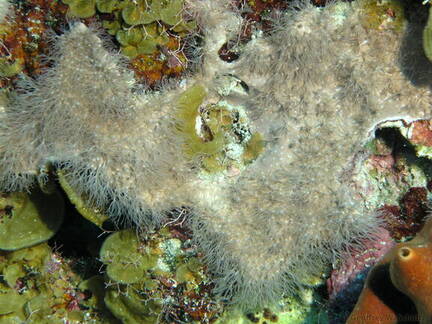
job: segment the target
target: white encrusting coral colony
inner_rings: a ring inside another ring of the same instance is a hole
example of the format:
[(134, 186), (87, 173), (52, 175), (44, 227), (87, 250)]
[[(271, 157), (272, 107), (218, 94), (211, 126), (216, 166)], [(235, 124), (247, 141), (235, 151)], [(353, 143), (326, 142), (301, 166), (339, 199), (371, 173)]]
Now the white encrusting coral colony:
[[(129, 219), (144, 228), (164, 224), (166, 211), (187, 206), (191, 209), (188, 221), (216, 283), (215, 291), (247, 309), (272, 301), (304, 284), (344, 247), (358, 238), (371, 233), (378, 220), (351, 188), (353, 159), (379, 122), (397, 118), (409, 120), (430, 117), (431, 94), (427, 87), (413, 85), (409, 64), (423, 60), (428, 65), (423, 53), (411, 53), (409, 47), (403, 47), (406, 30), (396, 31), (390, 28), (369, 28), (364, 22), (361, 2), (331, 4), (322, 9), (301, 2), (275, 20), (275, 29), (270, 35), (258, 34), (242, 49), (240, 60), (228, 63), (219, 58), (218, 51), (222, 45), (237, 36), (243, 19), (229, 7), (226, 1), (188, 0), (184, 8), (198, 20), (204, 40), (200, 67), (190, 76), (158, 92), (147, 92), (137, 87), (121, 56), (109, 49), (96, 30), (76, 22), (63, 35), (56, 38), (52, 56), (53, 67), (37, 80), (23, 80), (17, 95), (0, 112), (0, 173), (3, 190), (28, 190), (37, 179), (43, 180), (43, 169), (49, 164), (66, 170), (71, 184), (89, 198), (89, 204), (106, 209), (115, 220)], [(259, 133), (264, 143), (262, 150), (250, 164), (211, 176), (200, 171), (199, 159), (205, 157), (205, 152), (192, 157), (184, 152), (189, 138), (183, 134), (184, 111), (191, 107), (198, 109), (221, 102), (245, 112), (251, 133)], [(228, 91), (234, 77), (240, 81)]]

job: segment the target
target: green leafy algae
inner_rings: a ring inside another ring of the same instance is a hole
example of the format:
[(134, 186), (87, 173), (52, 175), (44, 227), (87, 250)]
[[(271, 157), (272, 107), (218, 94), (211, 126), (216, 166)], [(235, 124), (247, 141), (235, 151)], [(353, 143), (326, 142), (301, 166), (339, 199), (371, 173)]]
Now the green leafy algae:
[(121, 5), (120, 1), (116, 0), (96, 0), (96, 4), (97, 10), (101, 12), (102, 13), (111, 13), (115, 10), (119, 9), (121, 6)]
[(96, 11), (95, 4), (96, 6), (96, 0), (62, 0), (65, 4), (69, 5), (69, 14), (76, 17), (81, 18), (88, 18), (94, 15), (95, 15)]
[(262, 135), (258, 133), (254, 133), (249, 140), (246, 145), (245, 151), (243, 155), (244, 162), (246, 163), (250, 163), (252, 162), (261, 154), (264, 149), (264, 141)]
[(30, 194), (22, 192), (10, 193), (4, 193), (0, 195), (0, 249), (7, 250), (16, 250), (46, 241), (52, 237), (59, 228), (62, 222), (64, 211), (64, 205), (63, 200), (59, 193), (45, 194), (38, 188), (34, 188)]
[(117, 40), (121, 46), (122, 53), (129, 58), (134, 58), (140, 55), (149, 55), (159, 51), (158, 46), (167, 46), (171, 36), (168, 31), (176, 33), (181, 37), (196, 29), (196, 23), (192, 21), (185, 21), (182, 16), (182, 11), (184, 4), (184, 0), (128, 0), (124, 1), (112, 0), (93, 0), (89, 1), (75, 0), (64, 0), (63, 2), (69, 5), (69, 14), (79, 18), (87, 18), (95, 15), (97, 11), (104, 14), (112, 14), (115, 20), (103, 20), (102, 25), (111, 35), (115, 35)]
[(157, 256), (150, 253), (142, 246), (135, 231), (129, 230), (123, 230), (110, 235), (105, 241), (100, 251), (100, 260), (108, 266), (106, 270), (108, 278), (118, 283), (127, 284), (135, 283), (143, 280), (147, 270), (155, 267), (157, 260)]
[(146, 34), (143, 33), (142, 28), (137, 27), (131, 28), (127, 30), (118, 30), (116, 34), (116, 38), (118, 42), (122, 45), (122, 53), (127, 56), (132, 58), (142, 54), (152, 54), (157, 50), (157, 46), (164, 45), (168, 43), (169, 39), (167, 34), (160, 34), (155, 26), (151, 26), (146, 29)]
[(59, 182), (62, 188), (71, 202), (73, 203), (80, 214), (85, 218), (96, 225), (102, 228), (103, 223), (108, 219), (108, 216), (99, 209), (89, 207), (86, 202), (86, 198), (76, 192), (70, 184), (65, 173), (61, 170), (57, 170), (57, 174)]
[(147, 299), (145, 294), (140, 293), (140, 291), (130, 286), (122, 286), (118, 288), (108, 288), (105, 298), (105, 302), (107, 306), (116, 317), (121, 320), (123, 324), (135, 324), (139, 323), (146, 324), (152, 324), (157, 322), (162, 310), (162, 303), (161, 299)]
[(81, 282), (78, 287), (82, 291), (91, 291), (91, 296), (82, 302), (87, 308), (97, 310), (102, 316), (104, 323), (119, 323), (108, 309), (104, 301), (106, 294), (106, 285), (103, 276), (99, 275), (95, 275), (86, 280)]
[[(120, 320), (124, 323), (155, 323), (157, 319), (173, 317), (192, 323), (199, 323), (194, 320), (214, 317), (220, 307), (210, 301), (209, 290), (203, 264), (198, 260), (196, 252), (189, 251), (187, 240), (174, 237), (170, 229), (165, 227), (143, 239), (139, 239), (136, 233), (131, 230), (124, 230), (110, 235), (105, 242), (101, 250), (101, 259), (107, 265), (106, 272), (107, 287), (105, 291), (104, 302), (108, 309)], [(121, 272), (130, 272), (126, 276)]]

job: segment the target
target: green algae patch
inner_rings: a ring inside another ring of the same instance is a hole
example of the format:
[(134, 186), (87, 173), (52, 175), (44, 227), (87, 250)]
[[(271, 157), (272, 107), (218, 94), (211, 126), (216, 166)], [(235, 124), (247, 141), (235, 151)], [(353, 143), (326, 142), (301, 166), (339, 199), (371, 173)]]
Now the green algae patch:
[(150, 324), (157, 323), (162, 310), (162, 303), (161, 299), (146, 299), (147, 296), (132, 287), (123, 286), (118, 288), (109, 288), (104, 299), (107, 306), (116, 317), (121, 320), (123, 324), (137, 324), (135, 323)]
[(88, 18), (93, 16), (96, 12), (96, 0), (62, 0), (65, 4), (69, 5), (69, 12), (68, 10), (69, 15), (80, 18)]
[(432, 6), (429, 10), (429, 15), (426, 26), (425, 27), (423, 31), (423, 48), (426, 56), (431, 62), (432, 60)]
[(263, 152), (264, 148), (264, 141), (262, 135), (259, 133), (254, 133), (249, 140), (246, 145), (246, 147), (243, 156), (244, 161), (246, 164), (251, 163)]
[[(178, 77), (187, 69), (189, 58), (183, 51), (185, 44), (191, 42), (193, 35), (197, 35), (198, 27), (192, 16), (184, 14), (185, 0), (64, 0), (63, 2), (69, 6), (68, 15), (80, 18), (94, 18), (100, 20), (104, 29), (111, 35), (116, 38), (122, 54), (130, 59), (131, 67), (137, 78), (153, 86), (160, 82), (166, 77)], [(13, 68), (11, 72), (7, 71), (8, 74), (13, 73)]]
[(8, 285), (12, 288), (14, 287), (18, 279), (23, 277), (25, 276), (25, 272), (23, 268), (22, 268), (20, 264), (15, 263), (8, 266), (3, 269), (3, 280), (5, 280)]
[(116, 37), (117, 41), (122, 45), (121, 50), (124, 55), (130, 58), (133, 58), (139, 55), (143, 55), (144, 54), (149, 55), (157, 51), (158, 46), (164, 46), (168, 44), (169, 38), (167, 34), (162, 34), (157, 30), (156, 26), (149, 26), (144, 33), (141, 27), (135, 27), (125, 30), (118, 30), (116, 33)]
[(57, 173), (58, 179), (62, 189), (63, 189), (69, 199), (81, 215), (85, 218), (99, 227), (102, 228), (103, 223), (108, 219), (108, 216), (101, 211), (100, 209), (96, 208), (89, 207), (84, 196), (78, 194), (70, 184), (68, 180), (67, 176), (62, 170), (58, 170)]
[(196, 23), (189, 23), (185, 22), (182, 16), (182, 11), (184, 4), (184, 0), (168, 0), (164, 1), (156, 0), (139, 0), (135, 1), (126, 1), (122, 11), (122, 18), (127, 24), (132, 26), (137, 25), (147, 25), (159, 21), (169, 26), (173, 26), (174, 31), (181, 31), (189, 28), (191, 29), (196, 27)]
[(121, 4), (120, 5), (120, 1), (116, 0), (96, 0), (96, 6), (99, 12), (100, 11), (102, 13), (111, 13), (115, 10), (120, 8)]
[(0, 249), (5, 250), (15, 250), (34, 245), (48, 240), (56, 233), (62, 223), (64, 211), (64, 203), (62, 198), (59, 193), (55, 192), (49, 195), (42, 193), (43, 192), (35, 187), (30, 194), (22, 192), (1, 194), (0, 199)]
[[(157, 268), (158, 264), (159, 251), (153, 246), (142, 243), (134, 230), (123, 230), (112, 234), (107, 238), (102, 246), (100, 253), (100, 259), (107, 265), (106, 274), (109, 283), (115, 282), (115, 285), (109, 285), (104, 292), (104, 302), (106, 306), (117, 319), (126, 324), (143, 323), (156, 323), (161, 313), (163, 304), (157, 281), (150, 273)], [(99, 299), (103, 294), (99, 293)]]
[(18, 309), (22, 308), (26, 301), (25, 297), (12, 290), (8, 290), (10, 291), (4, 292), (6, 293), (0, 292), (0, 315), (4, 315), (12, 313), (17, 309)]
[(108, 324), (121, 324), (113, 315), (109, 310), (105, 304), (104, 299), (107, 291), (104, 278), (98, 275), (90, 278), (81, 282), (78, 287), (81, 291), (90, 292), (89, 297), (82, 301), (82, 303), (87, 309), (91, 309), (96, 311), (100, 314), (103, 319), (103, 323)]
[(105, 20), (102, 22), (102, 26), (106, 31), (107, 29), (108, 34), (115, 36), (120, 29), (121, 29), (121, 25), (119, 21), (109, 21)]
[(360, 5), (363, 13), (361, 20), (362, 26), (367, 29), (373, 29), (377, 30), (382, 29), (389, 29), (398, 32), (402, 31), (405, 23), (404, 10), (402, 2), (398, 0), (376, 1), (378, 0), (361, 0)]
[(78, 287), (81, 291), (91, 291), (91, 296), (84, 302), (86, 306), (96, 309), (106, 314), (106, 317), (109, 317), (110, 314), (106, 307), (104, 302), (105, 292), (105, 282), (103, 277), (99, 275), (95, 275), (97, 276), (93, 276), (86, 280), (81, 282)]
[(265, 143), (261, 134), (252, 132), (249, 126), (249, 122), (244, 107), (232, 105), (223, 100), (213, 104), (205, 103), (206, 91), (201, 85), (194, 85), (182, 93), (177, 102), (177, 128), (183, 141), (183, 149), (186, 157), (200, 165), (202, 170), (209, 174), (225, 172), (236, 172), (252, 162), (263, 152)]
[(10, 315), (0, 315), (0, 324), (22, 324), (23, 322), (19, 317), (13, 314), (8, 314)]
[(122, 11), (122, 17), (125, 22), (130, 25), (149, 24), (157, 20), (157, 13), (150, 9), (150, 7), (146, 5), (146, 1), (131, 2), (133, 1), (127, 3), (124, 7)]
[(103, 319), (103, 323), (110, 324), (120, 324), (120, 322), (114, 317), (105, 304), (104, 299), (106, 295), (106, 285), (103, 276), (96, 275), (80, 283), (78, 287), (81, 291), (90, 292), (89, 297), (82, 301), (82, 303), (86, 308), (96, 310), (100, 314)]
[(218, 171), (222, 169), (218, 160), (225, 144), (223, 131), (213, 124), (213, 132), (208, 125), (201, 124), (202, 120), (200, 112), (200, 107), (203, 103), (207, 94), (205, 89), (199, 85), (194, 85), (181, 94), (178, 100), (177, 105), (178, 108), (176, 117), (177, 119), (177, 127), (183, 140), (184, 144), (183, 148), (186, 156), (190, 159), (204, 164), (207, 169), (214, 171)]
[(154, 233), (149, 233), (144, 237), (139, 239), (133, 230), (124, 230), (110, 235), (103, 244), (100, 255), (102, 260), (107, 266), (105, 274), (106, 286), (104, 300), (106, 306), (114, 316), (123, 323), (157, 323), (159, 319), (176, 318), (185, 323), (199, 323), (215, 317), (220, 308), (212, 298), (210, 281), (204, 273), (204, 265), (199, 261), (197, 253), (191, 248), (190, 240), (185, 233), (179, 233), (180, 229), (171, 229), (167, 226)]
[(186, 263), (182, 264), (176, 269), (175, 278), (178, 283), (184, 283), (188, 289), (192, 289), (197, 286), (203, 281), (204, 277), (199, 270), (203, 268), (204, 265), (196, 258), (190, 258)]
[(216, 133), (211, 140), (201, 137), (197, 133), (197, 128), (196, 124), (199, 117), (199, 109), (206, 96), (206, 91), (201, 85), (195, 85), (185, 91), (178, 100), (177, 124), (177, 128), (184, 140), (184, 148), (186, 155), (193, 160), (202, 156), (215, 154), (221, 151), (223, 147), (223, 138), (221, 132)]
[(7, 59), (9, 58), (0, 58), (0, 78), (7, 78), (12, 77), (20, 73), (23, 69), (23, 65), (18, 61), (14, 61), (12, 62)]
[(107, 265), (107, 274), (110, 279), (118, 283), (129, 284), (141, 281), (144, 277), (147, 270), (155, 267), (157, 261), (157, 257), (149, 253), (143, 248), (135, 231), (131, 230), (123, 230), (110, 235), (105, 241), (100, 251), (100, 260)]
[(0, 251), (0, 275), (3, 279), (0, 283), (0, 323), (36, 323), (40, 324), (65, 323), (116, 323), (107, 321), (109, 317), (105, 316), (101, 319), (102, 312), (92, 305), (81, 308), (80, 304), (85, 302), (85, 296), (77, 287), (82, 280), (80, 276), (73, 272), (70, 262), (51, 250), (47, 243), (43, 243), (15, 251)]
[(278, 304), (272, 307), (264, 308), (260, 311), (245, 313), (236, 308), (231, 309), (227, 308), (223, 314), (213, 323), (218, 324), (248, 324), (252, 323), (265, 324), (273, 323), (282, 324), (314, 324), (318, 323), (323, 324), (330, 324), (328, 316), (322, 305), (315, 303), (311, 304), (305, 302), (298, 298), (291, 297), (279, 301)]

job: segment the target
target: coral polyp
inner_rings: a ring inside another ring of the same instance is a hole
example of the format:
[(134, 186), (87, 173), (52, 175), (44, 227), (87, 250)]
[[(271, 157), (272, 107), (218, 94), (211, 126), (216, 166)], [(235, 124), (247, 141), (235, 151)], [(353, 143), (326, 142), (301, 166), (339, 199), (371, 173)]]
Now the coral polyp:
[[(403, 28), (394, 28), (392, 19), (378, 28), (363, 23), (365, 18), (364, 2), (337, 2), (320, 9), (302, 1), (274, 19), (274, 29), (269, 33), (255, 32), (248, 43), (238, 47), (239, 59), (229, 63), (220, 58), (219, 51), (223, 45), (239, 36), (245, 19), (225, 1), (189, 0), (172, 2), (164, 8), (152, 8), (160, 1), (152, 1), (150, 11), (139, 10), (146, 1), (135, 1), (124, 8), (109, 7), (107, 2), (93, 1), (97, 10), (121, 10), (122, 18), (132, 28), (115, 31), (124, 55), (135, 56), (152, 48), (161, 49), (165, 43), (150, 44), (135, 26), (163, 22), (162, 26), (174, 24), (187, 29), (175, 13), (181, 8), (199, 24), (202, 40), (200, 67), (178, 82), (164, 85), (157, 91), (147, 91), (137, 82), (121, 54), (93, 28), (77, 22), (55, 39), (48, 71), (38, 78), (21, 80), (15, 93), (0, 111), (0, 187), (6, 190), (26, 190), (43, 177), (43, 170), (50, 165), (64, 173), (72, 193), (85, 198), (88, 208), (96, 208), (119, 223), (131, 221), (144, 232), (167, 225), (169, 213), (187, 207), (190, 211), (185, 222), (193, 232), (192, 240), (203, 252), (202, 259), (213, 279), (214, 292), (221, 299), (250, 310), (278, 300), (285, 295), (292, 295), (321, 275), (328, 263), (336, 258), (343, 249), (371, 233), (379, 223), (374, 210), (379, 203), (364, 200), (368, 193), (354, 191), (362, 187), (356, 169), (367, 141), (379, 122), (391, 119), (411, 120), (430, 116), (431, 95), (429, 89), (415, 86), (404, 72), (409, 70), (399, 58), (417, 54), (400, 46), (405, 37)], [(115, 282), (136, 284), (145, 271), (132, 263), (133, 278), (126, 278), (113, 264), (129, 264), (134, 262), (103, 253), (102, 258), (108, 267), (107, 274)], [(132, 305), (136, 301), (126, 299), (128, 286), (122, 286), (120, 301), (112, 290), (106, 300)], [(175, 275), (193, 281), (192, 275), (183, 268)], [(146, 267), (153, 267), (153, 260), (143, 258)], [(410, 21), (412, 31), (420, 23)], [(121, 313), (119, 317), (140, 316)], [(421, 39), (413, 37), (413, 41), (421, 44)]]

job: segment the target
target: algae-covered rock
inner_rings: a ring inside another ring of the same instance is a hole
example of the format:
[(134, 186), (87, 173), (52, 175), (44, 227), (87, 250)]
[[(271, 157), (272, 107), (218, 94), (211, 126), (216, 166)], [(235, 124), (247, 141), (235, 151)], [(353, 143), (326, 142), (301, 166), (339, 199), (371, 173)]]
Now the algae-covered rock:
[(106, 288), (104, 279), (101, 275), (93, 276), (79, 284), (78, 288), (83, 291), (91, 291), (91, 296), (84, 301), (83, 300), (83, 304), (87, 307), (99, 310), (100, 312), (104, 314), (104, 318), (114, 321), (114, 319), (111, 314), (108, 310), (104, 302), (106, 292)]
[(12, 193), (4, 193), (0, 195), (0, 249), (5, 250), (15, 250), (34, 245), (38, 243), (43, 242), (51, 238), (59, 228), (63, 220), (64, 206), (63, 200), (59, 193), (45, 194), (37, 188), (34, 188), (30, 194), (22, 192)]
[(204, 265), (199, 261), (197, 253), (190, 245), (190, 239), (178, 229), (173, 230), (166, 227), (141, 239), (131, 230), (124, 230), (110, 235), (102, 246), (100, 256), (102, 261), (107, 265), (106, 274), (107, 280), (104, 301), (111, 313), (123, 323), (156, 323), (158, 319), (163, 323), (176, 319), (186, 323), (199, 323), (208, 319), (215, 319), (221, 307), (211, 299), (211, 286), (204, 270)]
[(3, 290), (0, 286), (0, 315), (6, 315), (14, 312), (25, 304), (26, 300), (26, 298), (22, 295), (15, 291), (7, 288), (5, 292), (1, 291)]
[(135, 231), (131, 230), (123, 230), (110, 235), (105, 241), (100, 252), (100, 259), (107, 265), (106, 274), (110, 283), (113, 281), (117, 284), (110, 286), (105, 290), (104, 299), (105, 304), (115, 317), (122, 321), (124, 324), (147, 323), (156, 323), (161, 313), (162, 307), (161, 293), (157, 290), (158, 284), (152, 277), (148, 271), (156, 269), (158, 262), (158, 251), (149, 245), (144, 245), (140, 240)]
[(36, 323), (40, 324), (73, 323), (90, 323), (94, 324), (105, 323), (117, 323), (110, 320), (109, 313), (104, 312), (92, 304), (85, 304), (86, 296), (78, 286), (83, 279), (71, 269), (72, 263), (52, 250), (45, 242), (34, 246), (14, 251), (0, 251), (0, 278), (4, 278), (4, 282), (0, 282), (0, 323)]
[[(364, 203), (372, 210), (380, 208), (386, 205), (390, 206), (399, 205), (400, 201), (408, 190), (413, 187), (426, 187), (428, 183), (432, 170), (431, 164), (423, 157), (427, 157), (427, 147), (413, 143), (411, 147), (402, 151), (395, 153), (393, 148), (387, 144), (382, 134), (365, 144), (365, 148), (370, 154), (366, 159), (357, 159), (353, 179), (355, 180), (357, 192), (362, 195), (367, 195), (367, 199)], [(395, 120), (380, 124), (380, 133), (393, 137), (398, 133), (409, 141), (413, 140), (410, 137), (415, 131), (413, 124), (408, 124), (400, 120)]]

